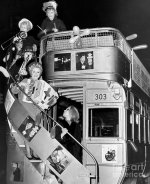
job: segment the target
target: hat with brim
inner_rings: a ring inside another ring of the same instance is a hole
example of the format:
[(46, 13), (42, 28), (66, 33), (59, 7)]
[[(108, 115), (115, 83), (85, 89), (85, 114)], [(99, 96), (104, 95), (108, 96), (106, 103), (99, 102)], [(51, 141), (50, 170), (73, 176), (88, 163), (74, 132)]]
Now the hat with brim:
[(21, 24), (27, 24), (27, 28), (29, 32), (33, 27), (33, 25), (31, 21), (25, 18), (24, 18), (20, 20), (18, 24), (19, 29), (21, 26)]
[(56, 11), (57, 13), (57, 3), (54, 1), (50, 1), (43, 3), (43, 7), (42, 9), (45, 13), (47, 9), (52, 9)]
[(25, 53), (26, 52), (30, 52), (34, 53), (36, 51), (33, 50), (33, 46), (29, 46), (31, 45), (27, 46), (23, 49)]

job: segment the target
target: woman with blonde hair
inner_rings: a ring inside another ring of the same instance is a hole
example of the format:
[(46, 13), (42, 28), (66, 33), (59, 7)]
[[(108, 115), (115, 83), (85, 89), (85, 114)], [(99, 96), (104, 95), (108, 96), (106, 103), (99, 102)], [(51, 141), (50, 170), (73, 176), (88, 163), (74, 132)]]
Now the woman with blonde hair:
[(67, 133), (67, 132), (71, 134), (77, 141), (81, 142), (81, 131), (82, 133), (80, 122), (79, 124), (79, 120), (80, 116), (78, 111), (76, 107), (72, 105), (71, 105), (64, 110), (63, 115), (58, 118), (58, 120), (59, 124), (64, 128), (62, 128), (57, 125), (56, 128), (56, 138), (71, 154), (77, 159), (81, 162), (81, 148)]
[[(32, 160), (32, 154), (31, 156), (30, 148), (28, 145), (27, 141), (30, 142), (31, 140), (37, 132), (36, 130), (39, 130), (39, 125), (41, 122), (42, 117), (41, 114), (42, 110), (43, 110), (47, 109), (56, 104), (58, 98), (58, 94), (57, 93), (48, 83), (41, 79), (41, 74), (42, 76), (43, 69), (41, 64), (37, 62), (33, 62), (28, 65), (28, 72), (30, 76), (29, 78), (25, 78), (19, 83), (17, 84), (21, 87), (19, 89), (18, 86), (14, 85), (12, 86), (11, 90), (13, 94), (18, 94), (18, 99), (19, 101), (27, 111), (29, 117), (25, 123), (26, 124), (21, 123), (23, 124), (18, 128), (21, 133), (26, 139), (25, 143), (27, 152), (27, 157)], [(30, 119), (33, 119), (32, 125), (30, 121)], [(36, 157), (36, 154), (33, 154), (33, 157)]]
[(66, 109), (64, 111), (63, 116), (68, 123), (69, 124), (73, 123), (71, 122), (79, 123), (79, 113), (76, 107), (72, 105), (70, 106)]

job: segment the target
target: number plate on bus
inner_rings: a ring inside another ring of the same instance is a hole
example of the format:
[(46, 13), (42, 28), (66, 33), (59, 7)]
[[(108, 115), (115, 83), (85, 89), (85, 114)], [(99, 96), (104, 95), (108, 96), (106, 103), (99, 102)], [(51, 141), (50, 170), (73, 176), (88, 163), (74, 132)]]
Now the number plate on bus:
[(104, 102), (110, 100), (111, 96), (109, 95), (111, 94), (105, 91), (97, 90), (88, 90), (86, 96), (86, 101), (89, 102)]

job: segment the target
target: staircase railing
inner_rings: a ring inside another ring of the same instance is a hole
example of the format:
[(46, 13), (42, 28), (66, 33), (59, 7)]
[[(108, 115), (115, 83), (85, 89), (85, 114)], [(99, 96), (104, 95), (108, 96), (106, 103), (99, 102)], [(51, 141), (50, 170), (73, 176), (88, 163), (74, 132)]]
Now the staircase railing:
[[(96, 184), (99, 184), (99, 166), (97, 161), (93, 154), (83, 145), (77, 140), (68, 132), (67, 133), (78, 145), (84, 149), (87, 154), (91, 157), (95, 164), (95, 176)], [(35, 101), (31, 99), (31, 97), (26, 94), (19, 85), (10, 73), (9, 70), (8, 72), (10, 76), (14, 82), (15, 84), (23, 94), (27, 96), (27, 97), (40, 111), (44, 113), (44, 115), (45, 115), (55, 123), (62, 128), (64, 128), (55, 120), (44, 110), (38, 105), (36, 104), (38, 103), (34, 102)], [(48, 123), (49, 125), (49, 122)]]

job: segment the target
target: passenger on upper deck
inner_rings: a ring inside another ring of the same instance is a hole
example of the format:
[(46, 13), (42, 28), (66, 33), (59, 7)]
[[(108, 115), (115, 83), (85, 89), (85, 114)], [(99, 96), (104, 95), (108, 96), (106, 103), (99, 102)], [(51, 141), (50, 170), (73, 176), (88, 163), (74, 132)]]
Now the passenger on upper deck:
[(41, 30), (38, 34), (39, 39), (40, 38), (45, 35), (49, 33), (55, 33), (61, 31), (65, 31), (66, 29), (66, 27), (62, 20), (61, 21), (58, 17), (57, 19), (58, 12), (57, 14), (57, 4), (54, 0), (43, 3), (43, 8), (42, 8), (44, 12), (45, 12), (47, 17), (44, 19), (41, 25), (42, 31)]

